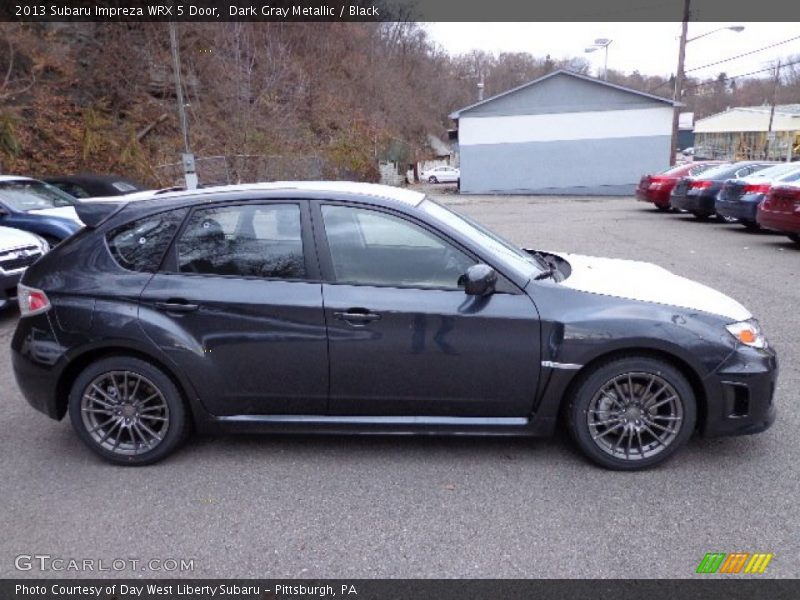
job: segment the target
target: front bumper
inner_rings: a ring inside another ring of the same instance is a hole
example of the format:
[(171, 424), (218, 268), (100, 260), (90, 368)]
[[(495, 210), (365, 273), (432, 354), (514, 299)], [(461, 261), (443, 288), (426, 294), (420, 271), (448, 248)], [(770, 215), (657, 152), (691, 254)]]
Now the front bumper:
[(718, 369), (705, 380), (707, 392), (707, 410), (702, 432), (707, 437), (752, 434), (767, 430), (776, 419), (776, 409), (774, 398), (778, 373), (777, 356), (771, 348), (761, 350), (744, 346), (740, 346)]

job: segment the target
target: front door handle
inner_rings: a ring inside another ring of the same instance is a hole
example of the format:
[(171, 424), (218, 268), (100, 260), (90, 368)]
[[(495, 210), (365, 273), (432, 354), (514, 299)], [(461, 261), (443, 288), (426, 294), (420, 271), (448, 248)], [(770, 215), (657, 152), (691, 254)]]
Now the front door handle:
[(343, 312), (333, 312), (335, 318), (346, 321), (351, 324), (358, 325), (364, 325), (370, 322), (376, 321), (381, 319), (381, 315), (371, 312), (366, 309), (358, 308), (353, 308)]
[(181, 313), (192, 312), (198, 310), (199, 305), (177, 300), (172, 300), (168, 301), (155, 303), (155, 307), (159, 310), (166, 312), (177, 312)]

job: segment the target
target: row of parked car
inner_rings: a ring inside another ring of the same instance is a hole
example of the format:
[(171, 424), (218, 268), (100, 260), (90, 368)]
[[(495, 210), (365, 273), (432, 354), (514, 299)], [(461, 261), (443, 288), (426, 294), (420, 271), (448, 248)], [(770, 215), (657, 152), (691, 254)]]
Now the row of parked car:
[(677, 166), (655, 175), (646, 175), (642, 177), (636, 191), (637, 200), (653, 203), (661, 211), (673, 210), (687, 212), (702, 220), (714, 217), (723, 222), (738, 223), (753, 231), (763, 228), (785, 234), (796, 243), (800, 245), (800, 162), (780, 163), (765, 161), (746, 161), (732, 162), (704, 161)]
[(94, 175), (76, 175), (44, 178), (40, 180), (19, 176), (0, 176), (0, 310), (17, 295), (17, 284), (24, 270), (56, 244), (83, 227), (74, 207), (79, 203), (120, 198), (130, 199), (137, 196), (150, 196), (156, 193), (121, 177)]

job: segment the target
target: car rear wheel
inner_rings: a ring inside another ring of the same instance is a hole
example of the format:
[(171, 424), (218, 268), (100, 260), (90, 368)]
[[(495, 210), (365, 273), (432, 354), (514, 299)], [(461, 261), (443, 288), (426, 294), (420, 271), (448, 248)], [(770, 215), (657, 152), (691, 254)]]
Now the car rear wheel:
[(428, 181), (430, 184), (434, 184), (438, 183), (438, 179), (434, 176), (430, 176), (428, 179)]
[(751, 231), (757, 231), (761, 229), (761, 226), (755, 221), (744, 220), (740, 220), (740, 223), (747, 229)]
[(93, 451), (110, 462), (132, 466), (150, 464), (167, 457), (182, 442), (189, 430), (188, 413), (180, 393), (169, 377), (153, 365), (138, 358), (120, 356), (103, 359), (90, 365), (78, 377), (72, 387), (69, 400), (69, 411), (72, 424), (81, 440)]
[(647, 357), (626, 357), (601, 364), (584, 375), (570, 400), (567, 411), (568, 425), (572, 438), (588, 458), (606, 468), (617, 470), (639, 470), (662, 463), (687, 442), (693, 431), (696, 419), (696, 401), (691, 387), (684, 376), (674, 367), (663, 361)]

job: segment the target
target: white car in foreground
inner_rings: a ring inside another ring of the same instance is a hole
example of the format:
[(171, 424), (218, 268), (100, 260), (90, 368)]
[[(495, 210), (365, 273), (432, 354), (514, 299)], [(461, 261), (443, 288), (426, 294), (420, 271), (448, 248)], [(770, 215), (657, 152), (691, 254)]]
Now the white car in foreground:
[(0, 309), (4, 308), (9, 302), (17, 296), (17, 283), (28, 266), (49, 250), (49, 243), (37, 235), (22, 230), (0, 226)]

